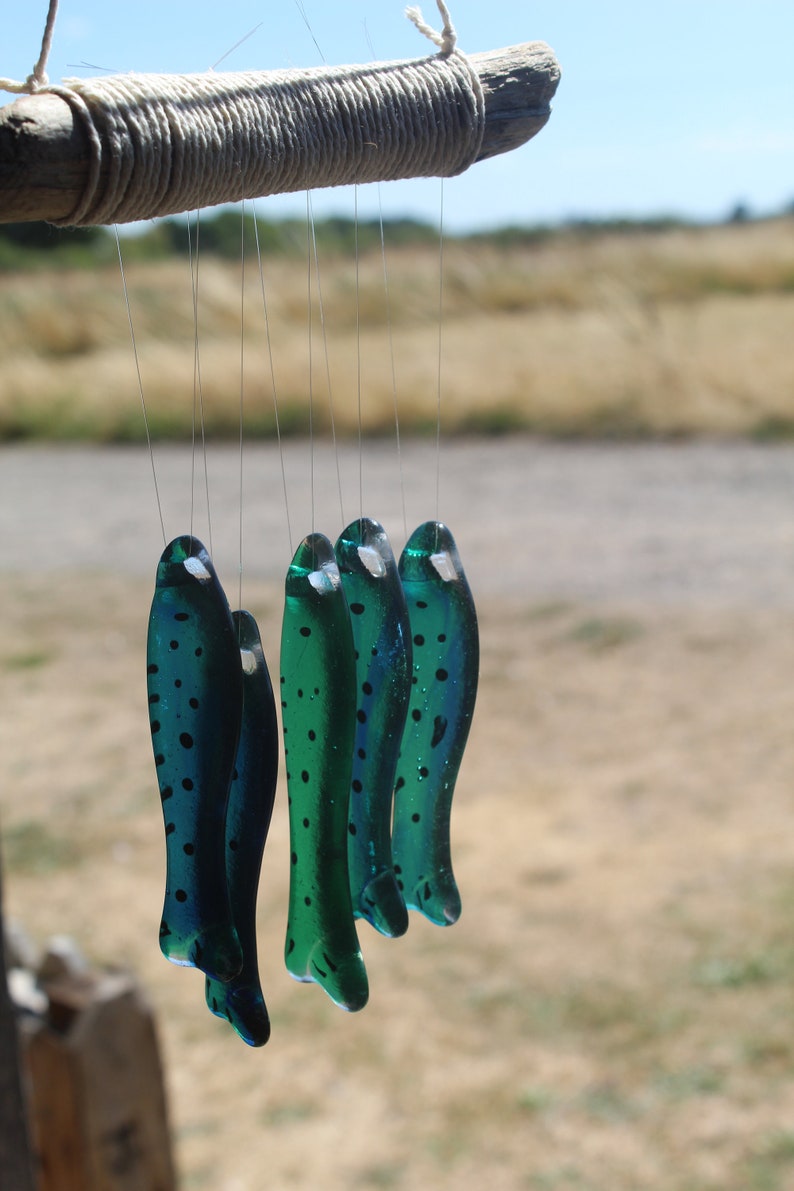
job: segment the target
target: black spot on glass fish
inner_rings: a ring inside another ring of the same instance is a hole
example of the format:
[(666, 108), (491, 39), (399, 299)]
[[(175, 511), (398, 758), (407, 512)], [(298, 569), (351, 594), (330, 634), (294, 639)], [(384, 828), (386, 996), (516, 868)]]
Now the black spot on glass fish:
[(431, 743), (431, 748), (435, 748), (443, 739), (447, 729), (447, 720), (443, 715), (439, 715), (434, 718), (434, 728)]

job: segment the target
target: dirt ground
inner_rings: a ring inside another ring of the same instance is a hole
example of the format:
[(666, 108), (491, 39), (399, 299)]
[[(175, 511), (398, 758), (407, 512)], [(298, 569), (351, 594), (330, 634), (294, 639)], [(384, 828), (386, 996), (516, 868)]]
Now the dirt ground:
[[(455, 532), (482, 617), (482, 672), (478, 709), (455, 800), (452, 851), (465, 907), (459, 924), (443, 931), (414, 916), (404, 939), (386, 940), (360, 925), (372, 996), (363, 1013), (345, 1016), (316, 988), (292, 983), (282, 962), (289, 860), (285, 790), (280, 790), (265, 857), (260, 898), (260, 965), (274, 1032), (263, 1051), (251, 1051), (204, 1009), (201, 977), (165, 963), (156, 945), (163, 877), (162, 825), (148, 735), (144, 670), (146, 620), (161, 537), (148, 457), (140, 450), (9, 448), (0, 452), (0, 685), (0, 792), (9, 910), (39, 939), (68, 932), (96, 963), (131, 966), (155, 1004), (167, 1067), (172, 1123), (183, 1187), (231, 1191), (424, 1187), (439, 1191), (785, 1191), (794, 1184), (794, 682), (794, 448), (740, 445), (563, 446), (513, 439), (444, 447), (439, 510)], [(278, 453), (264, 445), (245, 452), (243, 598), (258, 616), (276, 669), (283, 574), (290, 552)], [(233, 603), (239, 540), (239, 459), (233, 449), (212, 449), (210, 479), (214, 553)], [(364, 452), (365, 511), (384, 521), (398, 550), (404, 537), (397, 464), (390, 446), (374, 444)], [(190, 455), (170, 448), (155, 456), (167, 536), (189, 528)], [(409, 443), (403, 454), (408, 528), (436, 512), (433, 445)], [(293, 538), (309, 530), (308, 448), (293, 442), (284, 455)], [(315, 458), (316, 526), (335, 536), (341, 519), (332, 451), (322, 444)], [(358, 513), (358, 452), (345, 445), (340, 456), (348, 520)]]

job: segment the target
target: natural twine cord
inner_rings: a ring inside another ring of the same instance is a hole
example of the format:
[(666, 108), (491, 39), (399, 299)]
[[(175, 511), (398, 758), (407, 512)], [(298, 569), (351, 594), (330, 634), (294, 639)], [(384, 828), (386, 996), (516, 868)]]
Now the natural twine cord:
[[(207, 73), (191, 75), (123, 75), (104, 78), (66, 80), (62, 86), (34, 84), (68, 101), (87, 132), (91, 156), (90, 175), (80, 205), (61, 223), (75, 225), (122, 223), (248, 198), (325, 186), (423, 176), (452, 176), (464, 171), (479, 155), (485, 127), (485, 105), (481, 80), (457, 47), (457, 36), (444, 0), (436, 0), (444, 25), (440, 33), (425, 23), (418, 8), (407, 9), (407, 17), (441, 49), (438, 55), (413, 61), (282, 72)], [(44, 78), (45, 53), (36, 68)]]
[(50, 0), (40, 54), (33, 71), (24, 82), (18, 82), (10, 79), (0, 78), (0, 89), (14, 94), (32, 94), (47, 88), (49, 81), (46, 72), (46, 66), (51, 47), (59, 0)]

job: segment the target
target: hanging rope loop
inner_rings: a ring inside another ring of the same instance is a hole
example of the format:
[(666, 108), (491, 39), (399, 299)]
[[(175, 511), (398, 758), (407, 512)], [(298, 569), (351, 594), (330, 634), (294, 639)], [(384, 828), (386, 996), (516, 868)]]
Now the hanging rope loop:
[(0, 90), (15, 94), (34, 94), (48, 87), (49, 81), (46, 71), (46, 67), (51, 47), (59, 0), (50, 0), (42, 41), (41, 52), (32, 72), (23, 83), (0, 77)]
[(457, 42), (457, 34), (451, 19), (448, 7), (443, 0), (436, 0), (437, 6), (444, 22), (442, 32), (437, 31), (424, 21), (421, 10), (417, 5), (406, 8), (405, 15), (433, 44), (437, 45), (443, 55), (447, 56), (455, 51)]

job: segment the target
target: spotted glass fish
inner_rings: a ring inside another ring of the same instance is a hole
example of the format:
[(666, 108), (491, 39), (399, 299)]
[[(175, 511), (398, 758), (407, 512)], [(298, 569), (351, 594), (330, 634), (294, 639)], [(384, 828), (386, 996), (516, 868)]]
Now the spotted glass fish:
[(240, 653), (228, 603), (205, 547), (192, 536), (184, 535), (167, 546), (159, 562), (148, 630), (147, 669), (152, 738), (165, 825), (167, 874), (159, 944), (165, 956), (176, 964), (198, 967), (214, 979), (229, 980), (241, 970), (243, 958), (228, 896), (225, 857), (225, 817), (241, 722), (243, 693)]
[(254, 617), (247, 611), (232, 612), (243, 678), (243, 696), (241, 730), (230, 791), (225, 827), (227, 880), (234, 923), (242, 946), (243, 964), (241, 971), (228, 982), (206, 977), (206, 1002), (212, 1012), (228, 1020), (240, 1037), (251, 1046), (264, 1046), (270, 1035), (270, 1022), (259, 979), (256, 931), (256, 900), (262, 857), (273, 808), (277, 780), (279, 740), (274, 696), (258, 628)]
[(407, 713), (411, 675), (411, 641), (406, 602), (395, 559), (385, 531), (377, 521), (363, 517), (349, 524), (337, 541), (335, 551), (350, 612), (356, 659), (357, 716), (352, 769), (348, 848), (349, 873), (354, 915), (365, 918), (385, 936), (402, 936), (408, 926), (408, 912), (394, 872), (391, 842), (392, 794), (398, 755)]
[(408, 905), (439, 925), (453, 924), (460, 916), (461, 900), (452, 869), (450, 845), (450, 817), (453, 792), (474, 709), (479, 669), (478, 627), (474, 604), (452, 534), (442, 522), (428, 521), (410, 536), (398, 564), (409, 611), (413, 651), (412, 691), (395, 783), (393, 841), (394, 864)]
[(288, 571), (281, 648), (281, 699), (288, 787), (291, 852), (290, 889), (285, 959), (288, 972), (299, 981), (317, 981), (337, 1004), (351, 1011), (362, 1009), (368, 998), (368, 980), (357, 937), (349, 885), (347, 851), (352, 754), (356, 719), (356, 674), (350, 616), (332, 546), (322, 534), (312, 534), (301, 541)]

